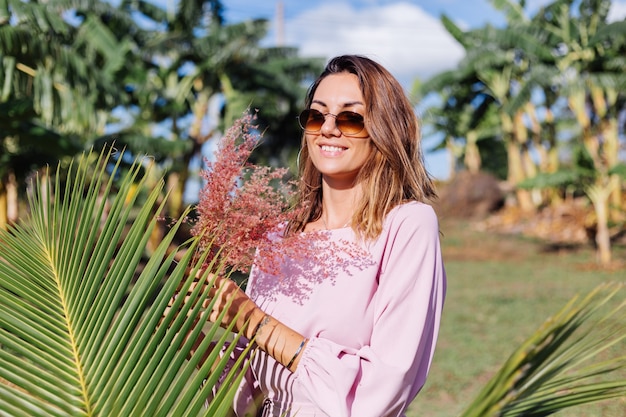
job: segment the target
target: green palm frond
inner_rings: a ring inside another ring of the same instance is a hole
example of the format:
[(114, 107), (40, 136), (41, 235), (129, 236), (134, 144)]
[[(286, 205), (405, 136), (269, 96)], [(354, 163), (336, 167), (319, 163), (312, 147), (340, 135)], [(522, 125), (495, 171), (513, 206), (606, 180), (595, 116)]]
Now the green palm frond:
[[(178, 290), (186, 292), (204, 259), (195, 259), (196, 237), (171, 251), (174, 237), (182, 222), (175, 223), (155, 250), (145, 259), (146, 247), (165, 203), (159, 202), (164, 182), (150, 188), (140, 175), (142, 166), (139, 158), (124, 175), (117, 166), (107, 174), (110, 151), (98, 155), (86, 154), (71, 168), (64, 184), (58, 179), (53, 183), (49, 176), (40, 180), (30, 200), (30, 217), (6, 231), (0, 232), (0, 410), (8, 416), (165, 416), (225, 415), (242, 375), (234, 366), (208, 409), (204, 407), (235, 346), (229, 331), (218, 333), (219, 326), (206, 324), (209, 311), (196, 301), (207, 298), (208, 286), (197, 286), (188, 298), (178, 297), (168, 311), (166, 306)], [(207, 336), (196, 351), (191, 348), (204, 326)], [(212, 342), (217, 345), (203, 365), (201, 358)], [(223, 356), (218, 356), (228, 341), (232, 343)], [(177, 252), (183, 253), (181, 261), (175, 262)], [(122, 178), (114, 185), (116, 175)]]
[(626, 321), (624, 316), (626, 301), (615, 302), (614, 298), (624, 286), (620, 284), (602, 284), (582, 299), (575, 297), (559, 312), (548, 320), (515, 351), (461, 416), (465, 417), (514, 416), (536, 417), (549, 415), (566, 408), (626, 395), (626, 379), (613, 376), (615, 371), (626, 368), (626, 357), (620, 352), (626, 338)]

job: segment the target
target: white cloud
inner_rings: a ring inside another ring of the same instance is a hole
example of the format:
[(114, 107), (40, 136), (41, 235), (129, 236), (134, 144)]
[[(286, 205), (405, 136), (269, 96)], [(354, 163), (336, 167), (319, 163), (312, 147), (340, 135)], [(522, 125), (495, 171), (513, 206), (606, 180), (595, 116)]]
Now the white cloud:
[(381, 6), (364, 7), (358, 10), (345, 3), (322, 4), (318, 7), (307, 11), (286, 22), (286, 43), (298, 46), (301, 54), (305, 56), (320, 56), (326, 58), (345, 53), (366, 55), (387, 67), (407, 88), (415, 77), (426, 78), (444, 70), (453, 68), (463, 56), (463, 49), (447, 32), (438, 19), (424, 12), (420, 7), (407, 3), (398, 3)]
[(609, 22), (619, 21), (625, 19), (626, 19), (626, 2), (613, 1), (609, 12), (608, 19)]

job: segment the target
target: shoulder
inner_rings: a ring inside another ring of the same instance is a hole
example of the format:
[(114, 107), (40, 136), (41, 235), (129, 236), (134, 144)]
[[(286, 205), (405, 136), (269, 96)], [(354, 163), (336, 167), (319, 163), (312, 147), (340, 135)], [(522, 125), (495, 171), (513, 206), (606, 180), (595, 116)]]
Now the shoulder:
[(377, 244), (377, 248), (380, 252), (381, 268), (380, 284), (387, 283), (395, 288), (413, 288), (417, 277), (424, 277), (428, 280), (432, 280), (433, 274), (440, 269), (441, 257), (438, 220), (434, 210), (430, 205), (419, 202), (407, 202), (392, 209), (385, 218), (383, 231)]
[(401, 204), (395, 207), (387, 214), (384, 224), (384, 228), (390, 231), (400, 229), (426, 229), (438, 231), (439, 226), (437, 216), (434, 210), (430, 205), (415, 201)]

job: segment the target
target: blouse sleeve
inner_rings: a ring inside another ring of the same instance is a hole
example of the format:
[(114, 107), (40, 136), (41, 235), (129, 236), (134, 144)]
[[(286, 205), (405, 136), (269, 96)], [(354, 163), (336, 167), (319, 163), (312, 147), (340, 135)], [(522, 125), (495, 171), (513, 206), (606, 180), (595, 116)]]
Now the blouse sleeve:
[(418, 211), (411, 210), (393, 219), (382, 261), (377, 294), (374, 303), (374, 325), (370, 343), (358, 349), (342, 346), (324, 338), (312, 338), (303, 353), (295, 375), (299, 384), (327, 415), (335, 417), (357, 416), (361, 417), (400, 416), (419, 391), (425, 382), (434, 352), (446, 289), (446, 279), (440, 250), (439, 231), (436, 215), (430, 206), (421, 205)]

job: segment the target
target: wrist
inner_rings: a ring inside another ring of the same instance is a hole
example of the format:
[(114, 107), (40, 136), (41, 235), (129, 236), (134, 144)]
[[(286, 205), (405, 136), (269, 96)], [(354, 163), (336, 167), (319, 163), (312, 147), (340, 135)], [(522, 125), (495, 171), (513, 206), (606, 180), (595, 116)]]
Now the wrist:
[(259, 308), (257, 306), (252, 312), (249, 317), (248, 325), (246, 330), (245, 335), (249, 340), (251, 340), (259, 335), (262, 331), (264, 327), (268, 324), (271, 319), (271, 316), (267, 314)]

